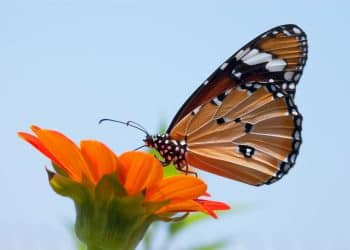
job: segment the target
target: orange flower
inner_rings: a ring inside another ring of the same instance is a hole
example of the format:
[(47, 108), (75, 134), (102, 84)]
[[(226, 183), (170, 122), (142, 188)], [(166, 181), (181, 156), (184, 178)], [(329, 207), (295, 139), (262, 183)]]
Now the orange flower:
[(215, 210), (226, 210), (230, 207), (223, 203), (199, 199), (199, 197), (206, 195), (207, 186), (202, 180), (192, 176), (181, 175), (163, 178), (163, 168), (158, 160), (150, 154), (143, 152), (127, 152), (118, 157), (103, 143), (93, 140), (82, 140), (79, 147), (68, 138), (61, 133), (53, 130), (42, 129), (36, 126), (30, 127), (36, 136), (23, 132), (17, 133), (20, 137), (31, 144), (38, 150), (50, 159), (59, 172), (53, 175), (57, 175), (61, 171), (74, 182), (87, 186), (89, 182), (95, 188), (104, 176), (111, 174), (117, 174), (127, 196), (132, 196), (140, 193), (144, 193), (144, 202), (149, 203), (161, 203), (165, 204), (155, 211), (154, 214), (159, 215), (166, 215), (170, 213), (200, 211), (208, 214), (216, 218)]

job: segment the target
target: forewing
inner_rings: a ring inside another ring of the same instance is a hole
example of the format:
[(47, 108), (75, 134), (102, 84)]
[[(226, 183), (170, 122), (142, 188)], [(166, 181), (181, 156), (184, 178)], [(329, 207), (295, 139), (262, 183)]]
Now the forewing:
[(187, 100), (176, 114), (167, 131), (169, 133), (180, 120), (196, 108), (207, 102), (226, 90), (239, 85), (255, 82), (260, 82), (261, 84), (274, 83), (277, 87), (282, 89), (287, 93), (294, 97), (296, 85), (300, 79), (307, 57), (307, 45), (306, 34), (298, 26), (291, 24), (276, 27), (261, 34), (243, 47), (228, 59), (211, 75), (204, 82)]
[(279, 179), (288, 172), (295, 162), (301, 142), (301, 128), (302, 118), (290, 96), (272, 84), (250, 83), (247, 85), (242, 85), (228, 90), (202, 105), (183, 118), (172, 130), (170, 136), (178, 140), (186, 139), (188, 147), (187, 162), (191, 165), (206, 171), (253, 185), (269, 184)]

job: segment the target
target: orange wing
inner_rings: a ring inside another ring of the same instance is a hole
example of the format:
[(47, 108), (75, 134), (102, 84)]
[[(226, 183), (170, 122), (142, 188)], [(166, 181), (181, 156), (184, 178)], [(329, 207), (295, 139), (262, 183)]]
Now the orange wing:
[(263, 85), (259, 83), (250, 83), (227, 90), (210, 101), (197, 108), (183, 118), (171, 131), (170, 136), (178, 140), (186, 140), (188, 147), (186, 159), (189, 165), (193, 166), (212, 173), (229, 178), (253, 185), (269, 184), (281, 178), (294, 164), (301, 142), (301, 128), (302, 118), (290, 96), (272, 84)]
[(169, 133), (178, 122), (194, 109), (212, 99), (228, 89), (233, 88), (238, 85), (256, 82), (263, 84), (273, 83), (278, 87), (282, 89), (293, 97), (295, 93), (296, 85), (298, 83), (307, 59), (307, 42), (306, 35), (300, 27), (292, 24), (288, 24), (273, 28), (263, 33), (248, 43), (229, 58), (211, 75), (198, 88), (186, 101), (174, 117), (167, 131)]

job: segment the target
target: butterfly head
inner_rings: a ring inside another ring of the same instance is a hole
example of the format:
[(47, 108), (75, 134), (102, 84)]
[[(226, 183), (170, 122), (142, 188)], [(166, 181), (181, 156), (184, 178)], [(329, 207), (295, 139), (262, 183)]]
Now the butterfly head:
[(146, 146), (152, 148), (159, 150), (165, 148), (168, 143), (169, 145), (170, 137), (168, 134), (161, 134), (151, 135), (147, 134), (144, 140), (143, 140)]
[(155, 148), (155, 145), (157, 140), (159, 136), (160, 135), (153, 135), (147, 134), (144, 140), (143, 140), (146, 146), (151, 148)]

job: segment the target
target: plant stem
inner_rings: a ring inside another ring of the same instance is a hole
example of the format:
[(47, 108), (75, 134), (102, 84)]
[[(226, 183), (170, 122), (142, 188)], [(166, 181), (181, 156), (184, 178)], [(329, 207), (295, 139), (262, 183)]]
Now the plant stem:
[(89, 250), (104, 250), (104, 249), (94, 246), (90, 246), (86, 249)]

